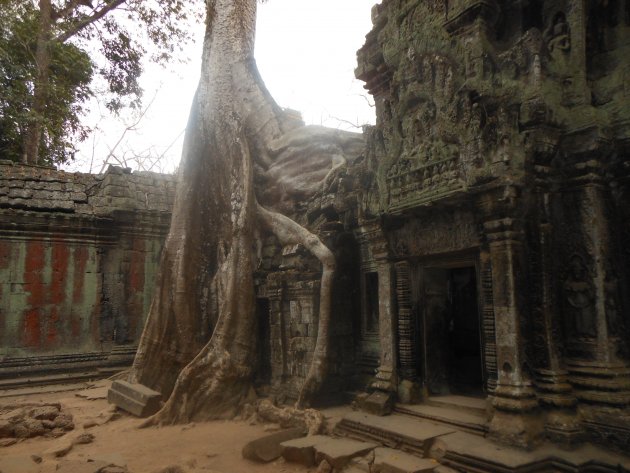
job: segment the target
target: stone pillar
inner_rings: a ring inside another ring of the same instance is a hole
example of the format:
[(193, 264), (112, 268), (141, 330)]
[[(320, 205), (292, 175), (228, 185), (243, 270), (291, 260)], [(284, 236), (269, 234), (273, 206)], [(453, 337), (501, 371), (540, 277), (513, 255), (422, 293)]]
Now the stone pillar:
[(537, 409), (538, 404), (532, 384), (525, 369), (524, 349), (525, 341), (521, 329), (521, 325), (525, 316), (523, 258), (522, 232), (518, 227), (518, 221), (508, 218), (485, 222), (484, 227), (489, 243), (492, 271), (493, 295), (497, 349), (498, 378), (493, 401), (494, 412), (490, 424), (490, 436), (498, 441), (529, 448), (540, 439), (542, 431), (542, 424)]
[(415, 380), (417, 373), (417, 366), (415, 354), (415, 323), (412, 312), (409, 276), (409, 264), (406, 260), (395, 263), (397, 307), (397, 315), (398, 351), (400, 370), (400, 376), (402, 379)]
[(395, 317), (393, 290), (393, 282), (392, 265), (388, 262), (384, 261), (380, 261), (377, 266), (378, 270), (379, 286), (379, 333), (381, 344), (380, 360), (377, 372), (371, 387), (378, 390), (392, 393), (396, 391), (397, 387), (397, 362), (396, 333), (397, 327)]
[(498, 373), (497, 358), (496, 332), (493, 295), (492, 270), (489, 252), (485, 251), (481, 251), (479, 257), (479, 263), (480, 285), (481, 291), (480, 298), (481, 306), (482, 328), (485, 382), (487, 391), (491, 396), (496, 389)]
[(287, 362), (286, 358), (287, 348), (286, 344), (287, 338), (285, 323), (282, 311), (283, 292), (284, 293), (282, 281), (278, 279), (272, 281), (267, 288), (265, 296), (269, 298), (270, 310), (269, 318), (270, 322), (270, 347), (272, 384), (278, 386), (284, 383), (287, 373)]
[(580, 321), (575, 321), (576, 327), (569, 349), (570, 357), (567, 362), (571, 383), (575, 386), (577, 398), (591, 405), (618, 407), (627, 409), (630, 404), (630, 368), (628, 361), (618, 357), (624, 342), (619, 312), (619, 286), (615, 268), (617, 264), (611, 241), (610, 212), (606, 204), (605, 188), (603, 183), (593, 180), (579, 188), (578, 206), (581, 228), (580, 238), (584, 248), (584, 257), (578, 261), (579, 256), (574, 256), (569, 263), (571, 272), (564, 286), (567, 302), (572, 307), (579, 306), (570, 298), (583, 287), (582, 292), (588, 296), (587, 307), (574, 309)]
[(568, 372), (564, 366), (560, 349), (562, 328), (555, 297), (555, 272), (553, 267), (554, 257), (552, 242), (552, 225), (546, 221), (538, 224), (538, 246), (537, 277), (539, 285), (538, 290), (538, 305), (534, 316), (537, 341), (533, 344), (539, 359), (544, 361), (540, 363), (535, 371), (535, 380), (539, 402), (549, 410), (547, 414), (545, 428), (547, 436), (554, 441), (571, 447), (582, 439), (583, 432), (576, 409), (577, 401), (571, 385), (568, 380)]
[(564, 101), (574, 105), (590, 105), (591, 99), (591, 92), (587, 82), (586, 71), (587, 73), (587, 54), (586, 47), (587, 25), (587, 0), (575, 0), (569, 4), (569, 9), (567, 13), (567, 19), (570, 29), (570, 60), (572, 76), (565, 86), (568, 90), (563, 91)]
[(397, 326), (395, 316), (394, 281), (393, 267), (389, 260), (389, 244), (378, 221), (371, 221), (363, 224), (360, 230), (361, 237), (365, 244), (364, 250), (368, 252), (363, 256), (378, 273), (378, 309), (380, 346), (379, 363), (376, 373), (369, 386), (370, 395), (362, 395), (357, 400), (362, 408), (369, 412), (381, 415), (391, 412), (396, 395), (397, 385), (397, 358), (396, 335)]

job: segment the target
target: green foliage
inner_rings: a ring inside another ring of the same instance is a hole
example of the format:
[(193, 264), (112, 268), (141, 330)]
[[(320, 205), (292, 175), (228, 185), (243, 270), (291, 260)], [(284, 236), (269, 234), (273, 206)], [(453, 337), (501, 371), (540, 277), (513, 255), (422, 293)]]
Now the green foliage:
[[(36, 70), (34, 53), (38, 27), (37, 12), (31, 5), (23, 5), (12, 10), (13, 15), (7, 15), (5, 9), (0, 17), (0, 158), (17, 161), (21, 159), (23, 154), (23, 141), (26, 125), (32, 117), (32, 95)], [(89, 130), (80, 124), (80, 118), (83, 103), (90, 95), (89, 85), (91, 81), (93, 68), (91, 60), (87, 54), (72, 44), (64, 43), (51, 43), (50, 48), (51, 57), (49, 87), (49, 97), (42, 118), (43, 130), (40, 154), (42, 163), (63, 162), (71, 158), (74, 152), (74, 143), (83, 139)]]
[(189, 2), (185, 0), (102, 0), (91, 6), (89, 1), (51, 0), (50, 38), (46, 41), (46, 50), (50, 60), (45, 87), (46, 104), (43, 110), (36, 110), (34, 96), (37, 92), (37, 54), (40, 17), (38, 2), (30, 0), (0, 0), (0, 159), (21, 160), (24, 154), (27, 128), (34, 123), (41, 124), (41, 136), (38, 162), (47, 164), (64, 162), (73, 158), (76, 144), (86, 138), (90, 131), (81, 121), (87, 99), (95, 94), (112, 111), (117, 112), (126, 107), (140, 107), (142, 92), (139, 82), (145, 58), (162, 63), (171, 61), (180, 54), (190, 38), (190, 22), (201, 17), (201, 2)]

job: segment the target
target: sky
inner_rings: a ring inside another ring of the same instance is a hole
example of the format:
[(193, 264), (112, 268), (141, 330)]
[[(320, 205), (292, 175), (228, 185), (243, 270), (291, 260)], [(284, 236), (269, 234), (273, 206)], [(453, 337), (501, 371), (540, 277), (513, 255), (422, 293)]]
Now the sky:
[[(356, 51), (363, 45), (366, 35), (371, 28), (370, 12), (375, 0), (270, 0), (258, 6), (256, 50), (255, 55), (260, 72), (270, 92), (280, 106), (300, 111), (306, 123), (359, 131), (361, 125), (374, 122), (374, 111), (371, 98), (363, 88), (363, 83), (354, 78), (356, 63)], [(125, 133), (125, 129), (137, 120), (128, 114), (117, 119), (105, 116), (95, 107), (85, 119), (97, 131), (81, 145), (75, 161), (63, 167), (68, 171), (99, 172), (104, 168), (103, 162), (110, 152), (127, 165), (137, 170), (139, 166), (133, 159), (134, 155), (153, 156), (141, 161), (144, 168), (164, 172), (173, 172), (179, 163), (184, 131), (190, 106), (200, 73), (201, 41), (203, 26), (198, 24), (197, 43), (189, 47), (190, 62), (165, 69), (156, 65), (147, 65), (141, 81), (145, 94), (145, 105), (151, 104), (138, 124)]]

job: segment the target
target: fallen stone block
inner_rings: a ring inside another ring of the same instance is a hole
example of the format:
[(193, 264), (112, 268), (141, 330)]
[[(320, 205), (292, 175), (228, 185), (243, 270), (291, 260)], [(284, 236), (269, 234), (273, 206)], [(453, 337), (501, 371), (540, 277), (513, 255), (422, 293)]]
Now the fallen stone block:
[(293, 428), (270, 434), (252, 441), (245, 445), (242, 450), (242, 457), (253, 461), (267, 463), (280, 457), (282, 453), (281, 443), (306, 436), (303, 428)]
[(88, 444), (93, 442), (95, 438), (93, 434), (89, 433), (82, 433), (76, 436), (75, 436), (73, 440), (72, 441), (73, 445), (82, 444)]
[(393, 411), (394, 401), (394, 397), (392, 393), (387, 393), (379, 391), (375, 391), (362, 401), (361, 409), (371, 414), (382, 416), (389, 415)]
[(374, 459), (374, 450), (365, 455), (360, 457), (352, 458), (349, 463), (344, 469), (344, 473), (351, 472), (357, 473), (358, 472), (366, 473), (370, 473), (371, 469)]
[(121, 380), (117, 380), (112, 383), (107, 396), (108, 402), (138, 417), (147, 417), (156, 413), (161, 408), (161, 394), (147, 387), (140, 384), (134, 384)]
[(374, 450), (374, 461), (371, 472), (374, 473), (432, 473), (440, 464), (434, 460), (416, 457), (398, 450), (380, 447)]
[(321, 444), (333, 440), (329, 437), (320, 435), (314, 435), (287, 441), (281, 443), (282, 451), (282, 456), (286, 461), (291, 462), (299, 463), (308, 467), (315, 466), (315, 447), (317, 443)]
[(377, 445), (373, 443), (365, 442), (344, 438), (335, 438), (325, 442), (319, 443), (315, 445), (315, 462), (320, 463), (325, 460), (337, 471), (342, 470), (349, 462), (352, 458), (363, 456), (375, 449)]
[(73, 442), (70, 440), (65, 438), (58, 442), (43, 453), (44, 456), (53, 458), (60, 457), (64, 456), (71, 451), (73, 447)]

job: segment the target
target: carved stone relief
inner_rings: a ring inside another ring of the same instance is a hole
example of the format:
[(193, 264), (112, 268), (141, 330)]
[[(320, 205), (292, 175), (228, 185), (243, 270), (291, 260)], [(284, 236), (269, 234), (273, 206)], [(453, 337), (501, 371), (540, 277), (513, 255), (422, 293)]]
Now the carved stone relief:
[(412, 256), (422, 256), (463, 250), (476, 247), (479, 243), (479, 232), (471, 213), (463, 211), (457, 211), (450, 213), (434, 213), (431, 218), (422, 220), (412, 219), (406, 222), (401, 228), (389, 233), (390, 247), (396, 258)]

